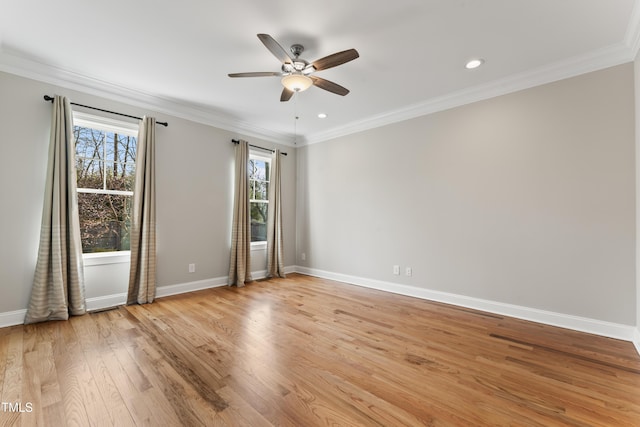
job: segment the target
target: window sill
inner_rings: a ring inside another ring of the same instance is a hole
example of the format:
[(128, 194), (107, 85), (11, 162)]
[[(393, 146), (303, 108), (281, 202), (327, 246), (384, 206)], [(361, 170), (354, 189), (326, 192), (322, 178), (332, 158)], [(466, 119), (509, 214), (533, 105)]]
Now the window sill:
[(112, 264), (117, 264), (126, 263), (130, 262), (130, 251), (120, 251), (116, 252), (112, 252), (92, 253), (83, 254), (83, 260), (85, 266), (92, 266)]
[(266, 250), (267, 246), (267, 242), (265, 241), (263, 242), (252, 242), (251, 245), (251, 251), (256, 251), (260, 250), (261, 251)]

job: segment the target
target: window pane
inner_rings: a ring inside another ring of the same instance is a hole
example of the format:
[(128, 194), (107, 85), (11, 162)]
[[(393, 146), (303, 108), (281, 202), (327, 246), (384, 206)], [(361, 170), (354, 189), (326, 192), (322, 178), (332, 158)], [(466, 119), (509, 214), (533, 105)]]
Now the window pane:
[(113, 163), (109, 162), (107, 164), (107, 170), (106, 189), (111, 190), (133, 191), (135, 176), (135, 165), (131, 164), (125, 164), (117, 162)]
[(266, 166), (267, 162), (257, 159), (251, 159), (250, 162), (250, 171), (251, 177), (257, 180), (267, 180), (267, 170)]
[(256, 198), (254, 196), (255, 192), (255, 184), (256, 184), (254, 180), (250, 180), (249, 183), (249, 199), (251, 200)]
[(74, 128), (74, 132), (76, 151), (76, 157), (91, 159), (103, 159), (104, 142), (105, 134), (103, 131), (76, 126)]
[(250, 180), (251, 179), (255, 179), (255, 174), (256, 168), (255, 161), (254, 159), (250, 159), (249, 162), (249, 166), (248, 171)]
[(116, 161), (124, 163), (127, 162), (135, 162), (135, 158), (137, 142), (136, 137), (110, 132), (103, 132), (104, 138), (104, 143), (106, 156), (104, 160), (113, 162)]
[(103, 165), (101, 161), (97, 160), (76, 158), (77, 188), (82, 188), (102, 189), (104, 185), (103, 180)]
[(123, 175), (122, 175), (125, 181), (124, 186), (126, 191), (133, 191), (135, 186), (135, 163), (126, 163), (124, 166)]
[(267, 183), (265, 182), (255, 182), (254, 185), (254, 190), (253, 199), (258, 200), (267, 200)]
[(103, 180), (104, 166), (102, 162), (104, 147), (104, 132), (92, 129), (75, 126), (74, 128), (77, 182), (78, 188), (86, 188), (99, 189), (103, 188)]
[(106, 147), (106, 156), (105, 160), (112, 163), (116, 156), (117, 149), (118, 147), (116, 143), (116, 134), (110, 132), (106, 134), (106, 139), (105, 143)]
[(129, 234), (130, 230), (132, 197), (128, 196), (82, 193), (78, 193), (79, 209), (81, 213), (80, 217), (81, 239), (84, 253), (130, 250)]
[(267, 233), (267, 214), (268, 204), (263, 202), (251, 202), (251, 241), (266, 241)]
[(131, 136), (119, 135), (118, 144), (118, 155), (116, 159), (117, 160), (123, 163), (135, 163), (136, 152), (137, 144), (137, 139)]

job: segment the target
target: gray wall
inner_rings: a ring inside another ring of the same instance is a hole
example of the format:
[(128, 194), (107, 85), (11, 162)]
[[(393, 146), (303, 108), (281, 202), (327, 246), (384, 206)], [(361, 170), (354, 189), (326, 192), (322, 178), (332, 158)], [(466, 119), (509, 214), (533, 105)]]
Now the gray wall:
[[(298, 265), (329, 272), (408, 285), (472, 297), (628, 325), (636, 325), (635, 244), (635, 185), (633, 64), (628, 64), (302, 148), (298, 152)], [(394, 264), (414, 269), (412, 277), (392, 275)]]
[(637, 326), (635, 341), (636, 347), (640, 353), (640, 173), (636, 170), (640, 164), (640, 108), (637, 107), (640, 106), (640, 52), (634, 63), (635, 102), (636, 106), (635, 113), (635, 145), (636, 179), (636, 257), (636, 328)]
[[(158, 287), (178, 285), (228, 276), (234, 149), (230, 139), (244, 136), (205, 125), (139, 108), (0, 72), (0, 141), (3, 163), (0, 169), (0, 199), (3, 203), (0, 226), (3, 243), (0, 250), (0, 313), (25, 309), (29, 298), (37, 254), (50, 125), (51, 104), (43, 101), (43, 94), (69, 96), (72, 101), (140, 116), (148, 114), (169, 122), (169, 128), (157, 127), (157, 179)], [(285, 266), (295, 265), (295, 193), (296, 155), (294, 147), (281, 147), (290, 154), (283, 158), (283, 216), (285, 224)], [(121, 264), (109, 264), (102, 266), (87, 266), (86, 271), (87, 298), (95, 298), (125, 292), (128, 278), (128, 267)], [(261, 252), (254, 252), (255, 258), (252, 270), (265, 270), (265, 260)], [(274, 144), (245, 136), (252, 144), (273, 148)], [(188, 263), (196, 263), (196, 273), (188, 273)]]
[[(640, 303), (635, 280), (635, 181), (633, 64), (617, 67), (302, 148), (285, 147), (283, 174), (285, 201), (285, 264), (380, 280), (628, 325), (640, 324)], [(3, 238), (0, 254), (0, 314), (27, 307), (38, 243), (51, 105), (41, 100), (44, 93), (69, 95), (74, 101), (138, 115), (147, 113), (170, 122), (169, 128), (158, 128), (158, 284), (159, 288), (226, 276), (229, 247), (233, 148), (229, 141), (242, 135), (0, 72), (0, 143), (3, 155), (0, 228)], [(87, 272), (87, 296), (92, 298), (124, 291), (126, 283), (117, 283), (127, 270), (121, 265), (90, 267)], [(392, 275), (393, 264), (413, 267), (413, 277)], [(262, 270), (264, 258), (257, 254), (253, 270)], [(188, 274), (187, 263), (197, 263), (197, 273)], [(246, 138), (259, 145), (274, 146), (254, 138)]]

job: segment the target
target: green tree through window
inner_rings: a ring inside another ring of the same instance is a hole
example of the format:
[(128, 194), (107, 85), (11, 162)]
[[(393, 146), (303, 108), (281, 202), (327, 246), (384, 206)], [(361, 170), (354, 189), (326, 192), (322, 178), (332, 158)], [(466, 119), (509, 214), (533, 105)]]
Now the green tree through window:
[(82, 244), (84, 253), (121, 251), (130, 249), (131, 210), (135, 176), (135, 163), (137, 143), (136, 133), (131, 129), (107, 126), (73, 118), (75, 122), (81, 122), (74, 126), (75, 148), (79, 212)]
[(268, 193), (270, 170), (270, 158), (261, 156), (251, 153), (249, 163), (250, 204), (251, 214), (251, 238), (252, 242), (262, 242), (267, 240)]

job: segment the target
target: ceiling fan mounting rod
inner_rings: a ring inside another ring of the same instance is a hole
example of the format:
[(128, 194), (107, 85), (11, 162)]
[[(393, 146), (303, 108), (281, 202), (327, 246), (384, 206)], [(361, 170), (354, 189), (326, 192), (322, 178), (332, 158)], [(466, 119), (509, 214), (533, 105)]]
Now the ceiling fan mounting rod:
[(296, 58), (296, 60), (299, 56), (304, 50), (304, 46), (300, 44), (293, 44), (290, 48), (290, 50), (292, 53)]

